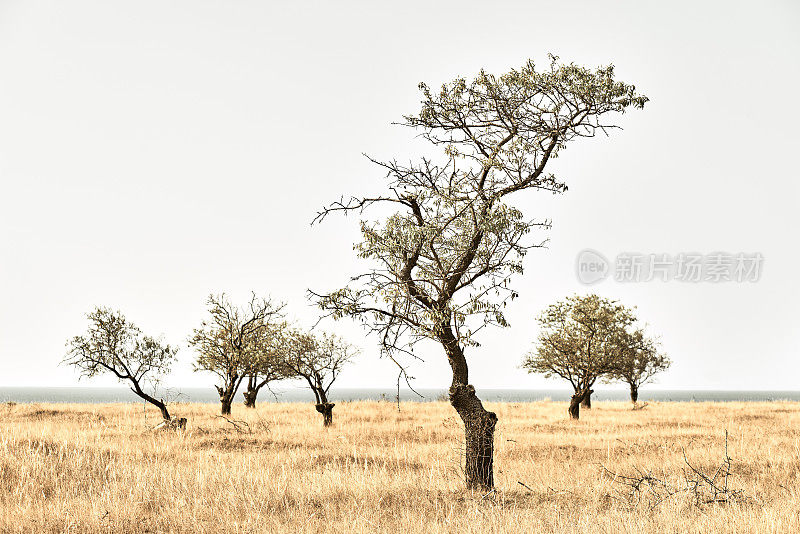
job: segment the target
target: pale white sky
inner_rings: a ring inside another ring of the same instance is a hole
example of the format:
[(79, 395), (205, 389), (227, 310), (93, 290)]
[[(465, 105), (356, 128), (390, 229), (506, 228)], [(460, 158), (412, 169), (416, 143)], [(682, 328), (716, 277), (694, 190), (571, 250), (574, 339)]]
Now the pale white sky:
[[(418, 81), (436, 85), (460, 75), (471, 76), (482, 67), (499, 74), (532, 58), (544, 65), (548, 51), (589, 67), (614, 62), (620, 79), (635, 84), (652, 99), (645, 109), (620, 118), (625, 129), (606, 139), (578, 141), (552, 166), (569, 185), (569, 193), (553, 198), (532, 193), (517, 202), (529, 216), (553, 218), (549, 249), (531, 252), (516, 284), (521, 294), (509, 311), (512, 328), (485, 333), (482, 348), (469, 350), (472, 381), (478, 388), (560, 387), (516, 368), (536, 335), (534, 317), (549, 303), (572, 293), (591, 290), (638, 308), (675, 363), (657, 388), (796, 389), (800, 370), (798, 252), (798, 84), (800, 80), (800, 9), (795, 2), (392, 2), (293, 2), (280, 6), (258, 1), (0, 1), (0, 385), (75, 385), (75, 372), (59, 365), (66, 339), (85, 330), (84, 314), (97, 304), (119, 308), (146, 331), (182, 345), (204, 316), (207, 293), (225, 291), (242, 300), (252, 290), (288, 301), (291, 316), (310, 326), (318, 313), (305, 301), (305, 289), (335, 289), (358, 269), (350, 246), (357, 237), (357, 219), (332, 219), (321, 227), (308, 226), (317, 209), (340, 195), (378, 189), (383, 175), (361, 156), (362, 151), (385, 158), (413, 156), (412, 132), (389, 124), (418, 109)], [(747, 284), (617, 283), (611, 279), (586, 289), (575, 277), (575, 257), (587, 247), (613, 258), (617, 253), (760, 252), (765, 258), (761, 281)], [(378, 359), (376, 344), (350, 323), (330, 325), (364, 350), (361, 358), (340, 377), (342, 387), (392, 387), (397, 376), (391, 363)], [(441, 350), (431, 345), (424, 362), (411, 367), (418, 387), (447, 387), (451, 375)], [(213, 377), (191, 373), (192, 352), (184, 347), (171, 381), (176, 386), (211, 386)]]

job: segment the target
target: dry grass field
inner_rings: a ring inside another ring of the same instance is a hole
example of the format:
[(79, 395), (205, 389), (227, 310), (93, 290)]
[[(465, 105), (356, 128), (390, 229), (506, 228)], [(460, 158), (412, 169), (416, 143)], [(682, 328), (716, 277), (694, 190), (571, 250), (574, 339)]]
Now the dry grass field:
[[(148, 430), (159, 421), (152, 408), (143, 414), (142, 405), (86, 405), (40, 404), (0, 405), (0, 532), (423, 532), (616, 532), (800, 532), (800, 403), (652, 403), (644, 410), (631, 411), (629, 404), (600, 402), (578, 422), (567, 421), (565, 402), (488, 404), (500, 417), (496, 439), (496, 491), (487, 495), (462, 492), (459, 451), (463, 431), (452, 409), (445, 403), (402, 404), (402, 410), (387, 402), (337, 403), (333, 428), (324, 430), (312, 404), (262, 404), (254, 411), (236, 405), (232, 418), (248, 422), (239, 429), (216, 415), (218, 406), (195, 404), (174, 405), (173, 413), (190, 418), (186, 432)], [(634, 475), (637, 468), (678, 487), (686, 482), (684, 454), (693, 466), (712, 475), (723, 459), (726, 428), (732, 465), (728, 488), (744, 492), (739, 500), (725, 504), (697, 504), (691, 491), (680, 491), (655, 505), (646, 493), (638, 504), (625, 498), (626, 486), (605, 473), (602, 466), (621, 475)]]

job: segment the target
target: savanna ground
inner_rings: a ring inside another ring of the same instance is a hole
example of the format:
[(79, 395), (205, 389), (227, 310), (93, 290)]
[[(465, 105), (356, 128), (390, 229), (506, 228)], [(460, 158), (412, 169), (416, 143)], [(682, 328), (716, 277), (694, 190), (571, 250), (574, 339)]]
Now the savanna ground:
[[(323, 429), (312, 404), (260, 404), (255, 411), (235, 406), (232, 418), (248, 422), (238, 428), (217, 416), (218, 405), (174, 404), (173, 413), (190, 418), (186, 432), (148, 430), (158, 422), (156, 411), (132, 404), (100, 405), (30, 404), (0, 405), (0, 531), (5, 532), (422, 532), (800, 532), (800, 403), (655, 403), (634, 412), (627, 403), (599, 402), (576, 423), (566, 419), (566, 402), (486, 403), (500, 418), (496, 439), (496, 491), (489, 494), (463, 492), (459, 449), (463, 430), (450, 405), (442, 402), (393, 404), (388, 402), (349, 402), (336, 404), (333, 428)], [(686, 458), (698, 469), (713, 474), (723, 460), (726, 428), (732, 465), (729, 488), (743, 491), (741, 498), (727, 504), (698, 504), (690, 491), (681, 491), (654, 505), (646, 494), (638, 504), (625, 498), (626, 487), (602, 469), (626, 475), (649, 471), (677, 487), (685, 483)]]

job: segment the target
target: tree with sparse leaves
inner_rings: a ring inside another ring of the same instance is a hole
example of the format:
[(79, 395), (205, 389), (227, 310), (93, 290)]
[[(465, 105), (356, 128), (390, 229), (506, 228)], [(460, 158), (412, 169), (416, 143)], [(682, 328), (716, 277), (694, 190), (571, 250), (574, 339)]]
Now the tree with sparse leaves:
[(531, 373), (540, 373), (549, 378), (555, 376), (569, 381), (574, 391), (568, 410), (571, 418), (578, 419), (580, 414), (580, 406), (591, 398), (595, 382), (613, 371), (620, 359), (620, 337), (636, 319), (632, 310), (616, 302), (593, 295), (573, 296), (549, 306), (538, 318), (540, 329), (537, 347), (525, 357), (521, 366)]
[[(154, 397), (159, 379), (169, 372), (170, 366), (174, 362), (177, 349), (165, 344), (159, 339), (144, 335), (139, 328), (127, 320), (121, 312), (99, 307), (87, 315), (89, 327), (85, 335), (73, 337), (67, 344), (68, 350), (63, 362), (79, 369), (82, 376), (90, 378), (100, 374), (110, 374), (116, 376), (120, 382), (130, 382), (130, 389), (139, 397), (158, 408), (164, 421), (172, 422), (165, 400)], [(185, 424), (185, 419), (177, 419), (176, 424), (182, 428)]]
[(406, 116), (402, 124), (416, 130), (437, 155), (405, 163), (371, 160), (387, 173), (385, 193), (342, 199), (320, 211), (317, 222), (334, 212), (357, 213), (381, 205), (384, 209), (377, 220), (361, 222), (362, 241), (356, 245), (359, 256), (373, 261), (373, 267), (352, 278), (350, 285), (329, 293), (311, 293), (327, 316), (356, 318), (379, 338), (383, 352), (397, 361), (399, 353), (413, 354), (416, 342), (431, 339), (441, 346), (452, 370), (449, 399), (465, 426), (465, 470), (467, 487), (477, 489), (493, 488), (493, 437), (497, 416), (484, 408), (469, 380), (465, 350), (478, 345), (476, 334), (487, 325), (507, 326), (504, 310), (508, 300), (518, 296), (511, 284), (512, 275), (521, 273), (525, 252), (537, 243), (526, 238), (532, 229), (549, 226), (546, 222), (532, 221), (510, 203), (515, 196), (527, 190), (557, 194), (566, 191), (566, 185), (546, 170), (548, 162), (560, 155), (569, 142), (617, 127), (603, 120), (631, 108), (642, 108), (648, 100), (631, 85), (615, 80), (612, 66), (592, 70), (572, 64), (562, 64), (553, 56), (548, 67), (538, 71), (532, 61), (499, 77), (481, 71), (473, 81), (459, 78), (435, 90), (421, 83), (422, 107), (418, 114)]
[(295, 329), (284, 337), (285, 349), (283, 354), (284, 376), (299, 378), (305, 381), (314, 394), (315, 400), (315, 408), (323, 417), (323, 425), (327, 427), (332, 425), (333, 420), (332, 413), (335, 403), (331, 403), (328, 396), (331, 387), (339, 375), (343, 367), (357, 355), (358, 350), (335, 334), (324, 333), (316, 335)]
[(646, 335), (642, 328), (637, 328), (632, 330), (620, 332), (617, 342), (619, 349), (618, 355), (609, 374), (609, 379), (623, 381), (629, 385), (631, 402), (637, 404), (640, 387), (654, 378), (656, 374), (667, 370), (671, 364), (670, 360), (660, 349), (658, 341)]
[(225, 294), (209, 296), (207, 301), (211, 318), (194, 331), (189, 343), (197, 353), (195, 371), (207, 371), (217, 375), (221, 383), (215, 386), (220, 398), (222, 415), (230, 415), (233, 400), (242, 382), (248, 375), (252, 376), (254, 367), (259, 362), (261, 342), (260, 338), (269, 327), (271, 322), (279, 318), (284, 305), (274, 303), (268, 298), (258, 298), (253, 294), (248, 304), (241, 308), (235, 306)]

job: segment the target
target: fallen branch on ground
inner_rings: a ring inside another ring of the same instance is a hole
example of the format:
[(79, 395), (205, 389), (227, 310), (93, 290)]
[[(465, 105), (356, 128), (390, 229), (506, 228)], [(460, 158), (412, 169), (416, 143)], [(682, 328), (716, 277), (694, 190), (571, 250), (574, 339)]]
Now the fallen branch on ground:
[(729, 478), (732, 474), (731, 468), (732, 460), (728, 453), (728, 433), (726, 429), (723, 460), (713, 475), (707, 475), (690, 463), (683, 448), (683, 457), (686, 467), (682, 469), (682, 476), (675, 481), (665, 471), (658, 476), (650, 470), (643, 470), (635, 466), (636, 475), (624, 475), (613, 472), (601, 465), (605, 473), (612, 477), (612, 482), (624, 486), (625, 490), (611, 496), (633, 508), (644, 504), (651, 510), (667, 499), (680, 494), (690, 496), (694, 505), (698, 507), (709, 504), (725, 504), (743, 502), (745, 498), (743, 491), (729, 488)]
[(229, 418), (222, 415), (216, 415), (216, 418), (220, 418), (231, 424), (235, 430), (239, 433), (244, 433), (251, 434), (252, 430), (247, 422), (242, 420), (234, 420)]

